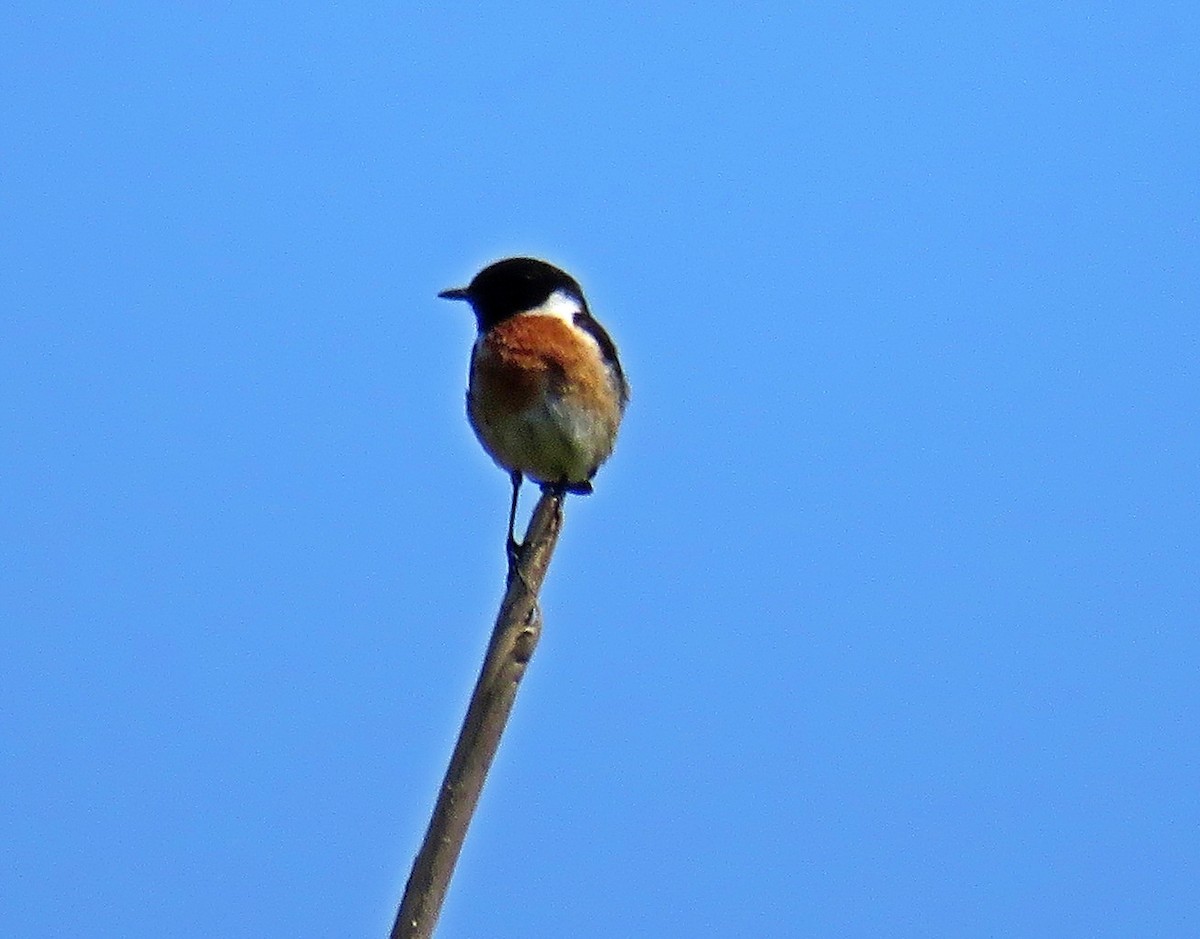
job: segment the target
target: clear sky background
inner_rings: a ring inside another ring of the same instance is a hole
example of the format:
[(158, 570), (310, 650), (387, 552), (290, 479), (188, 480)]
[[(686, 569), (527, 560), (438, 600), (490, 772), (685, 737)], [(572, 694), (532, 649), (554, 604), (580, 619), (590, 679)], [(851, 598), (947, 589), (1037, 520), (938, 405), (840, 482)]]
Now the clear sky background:
[(621, 348), (634, 394), (618, 450), (589, 499), (573, 498), (543, 601), (546, 625), (460, 863), (438, 937), (1194, 936), (1200, 933), (1200, 512), (1197, 507), (1200, 259), (1200, 16), (1194, 3), (1040, 2), (1003, 4), (505, 4), (485, 13), (468, 4), (17, 4), (0, 11), (0, 302), (0, 935), (7, 937), (338, 937), (386, 935), (472, 686), (503, 585), (507, 479), (478, 448), (463, 415), (470, 312), (434, 298), (493, 259), (528, 252), (572, 270)]

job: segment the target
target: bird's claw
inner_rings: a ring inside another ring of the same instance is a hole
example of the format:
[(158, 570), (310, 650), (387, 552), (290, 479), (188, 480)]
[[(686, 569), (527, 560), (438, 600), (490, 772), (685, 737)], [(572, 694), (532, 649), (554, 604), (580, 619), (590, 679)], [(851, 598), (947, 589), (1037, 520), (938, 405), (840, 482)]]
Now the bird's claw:
[(508, 578), (510, 582), (514, 575), (519, 572), (519, 564), (523, 548), (522, 544), (517, 542), (512, 536), (508, 537), (506, 545), (506, 551), (508, 566)]

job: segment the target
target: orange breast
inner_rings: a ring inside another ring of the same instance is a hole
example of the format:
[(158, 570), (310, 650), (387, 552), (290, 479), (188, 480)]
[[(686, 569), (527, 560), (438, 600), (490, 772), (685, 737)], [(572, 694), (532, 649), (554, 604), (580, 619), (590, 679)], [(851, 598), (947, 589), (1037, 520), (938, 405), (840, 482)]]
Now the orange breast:
[(592, 338), (555, 316), (522, 314), (491, 328), (477, 345), (473, 356), (468, 407), (471, 423), (486, 450), (503, 468), (520, 471), (541, 482), (585, 482), (611, 454), (621, 416), (619, 393)]
[(521, 411), (533, 404), (538, 396), (551, 392), (578, 400), (585, 405), (607, 410), (613, 397), (609, 378), (593, 344), (559, 318), (550, 316), (518, 316), (500, 323), (488, 332), (475, 358), (473, 380), (476, 394), (482, 399), (477, 404), (483, 415), (492, 410), (510, 413)]

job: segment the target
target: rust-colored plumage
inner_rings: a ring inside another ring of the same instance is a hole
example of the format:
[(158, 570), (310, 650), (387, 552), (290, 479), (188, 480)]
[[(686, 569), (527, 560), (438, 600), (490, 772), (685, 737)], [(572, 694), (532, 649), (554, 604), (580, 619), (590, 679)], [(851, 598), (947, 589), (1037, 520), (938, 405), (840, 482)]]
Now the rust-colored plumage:
[(612, 339), (591, 315), (579, 284), (567, 273), (545, 262), (529, 258), (509, 258), (486, 267), (467, 286), (441, 292), (443, 298), (470, 302), (480, 330), (472, 353), (467, 401), (469, 421), (488, 454), (510, 474), (513, 486), (508, 538), (510, 564), (518, 552), (513, 530), (519, 487), (524, 476), (564, 492), (591, 493), (594, 474), (611, 454), (628, 397), (628, 387)]
[(622, 413), (613, 373), (597, 353), (595, 343), (587, 334), (554, 315), (523, 315), (506, 320), (491, 328), (478, 342), (473, 355), (468, 406), (470, 419), (484, 447), (506, 470), (522, 472), (541, 483), (586, 484), (611, 453)]

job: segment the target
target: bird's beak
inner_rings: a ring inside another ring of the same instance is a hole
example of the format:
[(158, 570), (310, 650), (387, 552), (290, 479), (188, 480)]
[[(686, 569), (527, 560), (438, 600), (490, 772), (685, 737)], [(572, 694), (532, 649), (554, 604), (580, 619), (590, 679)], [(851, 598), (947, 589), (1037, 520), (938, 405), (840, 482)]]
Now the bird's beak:
[(442, 291), (438, 295), (439, 298), (450, 300), (469, 300), (469, 293), (467, 288), (453, 288)]

